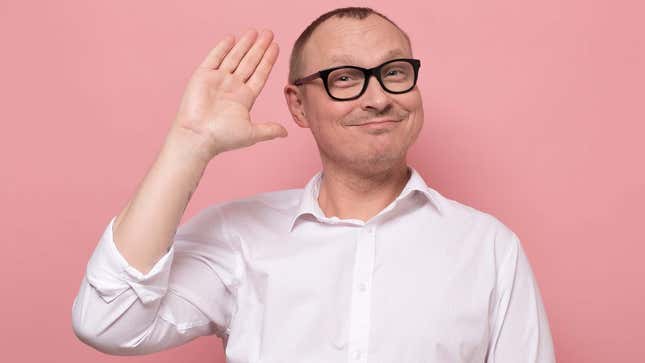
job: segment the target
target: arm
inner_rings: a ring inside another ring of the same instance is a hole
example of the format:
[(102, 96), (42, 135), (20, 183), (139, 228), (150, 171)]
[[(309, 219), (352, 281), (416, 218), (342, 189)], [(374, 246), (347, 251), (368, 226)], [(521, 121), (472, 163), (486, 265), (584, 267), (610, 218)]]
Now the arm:
[(286, 136), (286, 130), (278, 124), (263, 123), (255, 124), (251, 123), (249, 112), (257, 96), (261, 90), (277, 57), (278, 52), (277, 43), (271, 43), (272, 36), (271, 32), (264, 32), (258, 36), (256, 31), (246, 33), (234, 47), (233, 37), (227, 37), (216, 46), (193, 74), (184, 94), (177, 116), (167, 136), (159, 156), (139, 186), (134, 196), (114, 222), (114, 234), (116, 246), (130, 264), (144, 273), (168, 250), (182, 215), (210, 160), (221, 152), (252, 145), (260, 141), (272, 139), (279, 136)]
[(186, 342), (200, 335), (222, 333), (230, 320), (233, 308), (234, 291), (239, 275), (239, 259), (221, 228), (223, 220), (214, 209), (201, 213), (182, 228), (177, 226), (208, 162), (220, 153), (286, 135), (286, 131), (281, 125), (273, 123), (251, 123), (249, 112), (257, 96), (263, 87), (278, 54), (278, 48), (270, 31), (259, 33), (251, 29), (237, 43), (230, 36), (219, 42), (193, 74), (185, 91), (176, 119), (172, 125), (157, 159), (122, 212), (111, 220), (91, 258), (72, 310), (73, 330), (81, 340), (99, 350), (114, 354), (140, 354), (157, 351)]
[(555, 363), (555, 356), (552, 338), (547, 316), (542, 300), (540, 292), (529, 262), (516, 235), (506, 229), (501, 235), (503, 239), (511, 242), (505, 245), (506, 252), (499, 267), (491, 326), (492, 332), (487, 359), (487, 363)]
[(218, 205), (202, 211), (178, 228), (172, 247), (145, 275), (134, 269), (116, 249), (111, 231), (114, 217), (106, 228), (87, 266), (86, 273), (73, 306), (72, 313), (74, 331), (80, 340), (102, 352), (119, 355), (147, 354), (179, 345), (203, 335), (216, 334), (224, 339), (235, 309), (236, 290), (241, 277), (241, 260), (235, 249), (228, 243), (230, 239), (223, 229), (224, 218), (220, 214)]

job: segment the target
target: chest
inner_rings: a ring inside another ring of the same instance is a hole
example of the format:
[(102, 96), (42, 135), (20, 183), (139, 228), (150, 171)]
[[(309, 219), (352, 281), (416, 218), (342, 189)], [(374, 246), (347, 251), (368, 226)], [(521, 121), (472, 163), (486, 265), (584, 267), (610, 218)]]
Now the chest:
[(329, 234), (278, 240), (267, 239), (263, 245), (255, 244), (246, 250), (246, 285), (240, 298), (247, 300), (240, 314), (249, 313), (248, 322), (262, 333), (260, 340), (266, 354), (279, 355), (278, 348), (286, 341), (303, 356), (311, 355), (332, 357), (335, 352), (361, 352), (400, 361), (430, 361), (441, 356), (452, 361), (466, 361), (484, 356), (488, 334), (488, 322), (495, 272), (492, 254), (486, 241), (456, 233), (433, 233), (431, 228), (412, 229), (405, 232), (385, 229), (354, 228), (337, 230)]

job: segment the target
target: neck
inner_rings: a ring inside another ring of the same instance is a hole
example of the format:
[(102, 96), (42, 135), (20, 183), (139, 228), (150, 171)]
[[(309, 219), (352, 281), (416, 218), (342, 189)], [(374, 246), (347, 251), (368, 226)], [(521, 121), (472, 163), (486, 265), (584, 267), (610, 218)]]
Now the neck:
[(355, 219), (366, 221), (372, 218), (392, 202), (402, 191), (409, 179), (411, 172), (406, 164), (405, 159), (391, 168), (384, 170), (364, 172), (330, 165), (325, 165), (318, 198), (319, 207), (327, 217), (335, 216), (341, 219)]

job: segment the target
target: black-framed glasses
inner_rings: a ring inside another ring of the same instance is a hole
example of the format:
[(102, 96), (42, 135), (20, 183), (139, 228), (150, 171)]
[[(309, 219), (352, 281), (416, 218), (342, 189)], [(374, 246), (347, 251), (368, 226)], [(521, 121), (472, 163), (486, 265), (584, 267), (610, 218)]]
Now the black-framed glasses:
[(368, 69), (356, 66), (341, 66), (325, 69), (305, 77), (295, 80), (294, 85), (298, 86), (315, 79), (321, 78), (328, 94), (332, 99), (340, 101), (347, 101), (359, 98), (366, 91), (371, 74), (375, 77), (383, 89), (388, 92), (394, 94), (399, 94), (408, 92), (413, 89), (417, 82), (420, 65), (420, 60), (414, 59), (401, 58), (388, 61), (376, 67)]

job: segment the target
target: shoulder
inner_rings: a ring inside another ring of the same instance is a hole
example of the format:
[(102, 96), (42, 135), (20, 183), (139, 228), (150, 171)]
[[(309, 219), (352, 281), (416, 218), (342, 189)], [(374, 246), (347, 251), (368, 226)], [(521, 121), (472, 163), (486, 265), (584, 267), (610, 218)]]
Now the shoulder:
[(212, 204), (198, 212), (196, 216), (192, 218), (190, 222), (202, 220), (208, 223), (220, 222), (229, 226), (236, 226), (243, 229), (245, 226), (269, 223), (274, 223), (290, 217), (298, 207), (303, 193), (303, 189), (285, 189), (280, 190), (264, 192), (237, 199)]
[(222, 213), (227, 215), (241, 213), (264, 213), (277, 212), (291, 209), (295, 207), (299, 204), (303, 191), (302, 187), (299, 189), (289, 189), (263, 192), (246, 197), (217, 204), (210, 207), (218, 209)]
[(304, 189), (285, 189), (260, 193), (242, 198), (210, 204), (206, 207), (200, 210), (179, 227), (177, 233), (181, 235), (206, 236), (220, 236), (228, 234), (227, 230), (232, 226), (242, 228), (278, 220), (290, 215), (299, 204)]
[(488, 212), (466, 204), (457, 200), (446, 197), (434, 189), (428, 187), (428, 191), (434, 202), (438, 204), (441, 211), (440, 216), (441, 223), (447, 228), (451, 228), (466, 236), (477, 236), (477, 240), (482, 241), (488, 244), (499, 252), (515, 248), (519, 243), (519, 239), (513, 230), (503, 221), (498, 217)]

